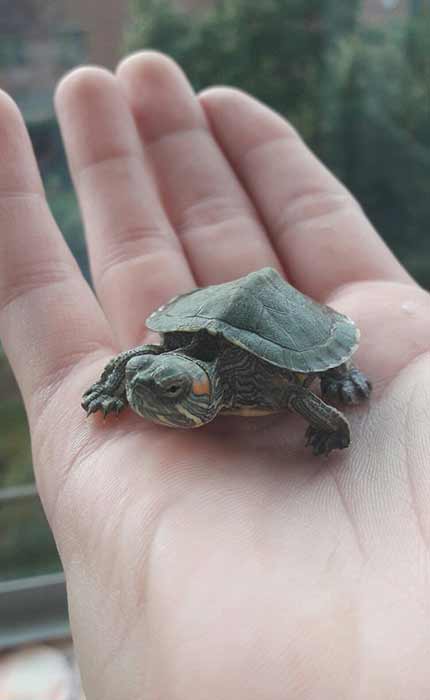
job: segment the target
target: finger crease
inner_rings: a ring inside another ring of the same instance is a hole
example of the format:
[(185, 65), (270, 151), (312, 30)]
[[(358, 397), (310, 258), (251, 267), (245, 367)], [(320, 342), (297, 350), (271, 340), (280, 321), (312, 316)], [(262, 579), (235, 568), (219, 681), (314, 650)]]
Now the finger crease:
[[(418, 492), (412, 472), (412, 465), (416, 460), (416, 455), (417, 451), (415, 447), (412, 452), (410, 449), (408, 440), (406, 440), (405, 448), (406, 454), (406, 473), (409, 490), (411, 497), (411, 503), (416, 522), (418, 532), (426, 551), (430, 552), (430, 546), (429, 537), (422, 514), (422, 510), (419, 504)], [(412, 410), (415, 406), (417, 394), (421, 387), (415, 386), (408, 400), (405, 421), (406, 435), (413, 434), (410, 429), (413, 420), (411, 414)]]
[(217, 232), (226, 225), (231, 227), (231, 233), (235, 230), (249, 233), (250, 225), (253, 229), (257, 226), (257, 222), (251, 215), (244, 212), (235, 213), (231, 211), (221, 212), (216, 215), (214, 214), (200, 219), (194, 220), (192, 215), (187, 217), (180, 223), (174, 227), (180, 240), (185, 240), (196, 235), (204, 236), (204, 232), (213, 231)]
[(363, 546), (360, 535), (359, 530), (355, 521), (354, 516), (348, 504), (338, 479), (335, 474), (334, 470), (330, 470), (330, 473), (336, 488), (339, 498), (341, 504), (346, 517), (350, 524), (352, 534), (358, 550), (361, 556), (363, 561), (366, 560), (366, 553)]
[(278, 150), (283, 146), (289, 148), (292, 143), (302, 144), (302, 141), (296, 130), (291, 125), (287, 125), (288, 132), (281, 136), (270, 139), (249, 148), (241, 157), (237, 159), (240, 162), (238, 164), (241, 169), (247, 167), (249, 161), (255, 158), (261, 158), (261, 154), (267, 150), (274, 149)]
[(143, 133), (144, 146), (150, 149), (173, 138), (179, 137), (181, 138), (185, 136), (197, 134), (202, 134), (206, 136), (210, 136), (208, 129), (203, 125), (199, 126), (198, 125), (191, 127), (186, 127), (178, 129), (168, 130), (153, 137), (149, 137)]
[(275, 240), (280, 241), (286, 236), (293, 226), (304, 225), (315, 230), (316, 223), (324, 224), (324, 230), (327, 230), (327, 224), (333, 221), (334, 217), (338, 216), (348, 211), (355, 212), (359, 209), (353, 198), (347, 194), (335, 192), (323, 192), (317, 190), (299, 194), (293, 197), (283, 209), (271, 227)]
[(42, 201), (45, 205), (46, 199), (44, 192), (40, 192), (36, 191), (32, 192), (22, 191), (16, 191), (0, 190), (0, 203), (8, 202), (6, 201), (11, 200), (30, 200)]
[(5, 292), (1, 295), (0, 308), (2, 314), (10, 305), (32, 293), (48, 287), (50, 288), (63, 285), (71, 280), (75, 269), (72, 265), (62, 262), (56, 262), (56, 266), (54, 269), (51, 262), (44, 268), (40, 265), (35, 265), (34, 268), (20, 274), (17, 279), (5, 285)]
[(159, 229), (152, 229), (137, 228), (132, 230), (135, 238), (124, 241), (123, 236), (119, 236), (120, 246), (113, 248), (110, 253), (105, 256), (103, 263), (97, 271), (97, 287), (100, 288), (106, 284), (106, 280), (111, 276), (113, 272), (117, 273), (124, 265), (134, 264), (132, 265), (140, 264), (155, 255), (164, 254), (181, 253), (179, 246), (173, 240), (169, 240), (166, 236), (160, 236)]
[(86, 165), (79, 168), (76, 173), (76, 179), (77, 187), (81, 185), (82, 180), (88, 177), (92, 177), (99, 169), (111, 168), (116, 165), (125, 165), (133, 163), (137, 163), (138, 166), (141, 167), (141, 156), (135, 155), (132, 153), (124, 151), (114, 155), (101, 157), (93, 160)]

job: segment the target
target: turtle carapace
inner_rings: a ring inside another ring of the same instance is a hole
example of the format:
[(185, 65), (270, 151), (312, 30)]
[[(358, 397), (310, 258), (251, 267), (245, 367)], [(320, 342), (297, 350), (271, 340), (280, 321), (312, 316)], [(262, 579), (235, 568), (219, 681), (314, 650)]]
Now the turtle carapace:
[[(194, 290), (176, 297), (150, 315), (145, 325), (161, 334), (161, 345), (143, 345), (121, 353), (109, 362), (98, 381), (84, 393), (82, 405), (88, 414), (98, 411), (119, 413), (127, 404), (139, 415), (166, 426), (180, 428), (196, 428), (210, 422), (220, 413), (234, 413), (247, 416), (290, 410), (301, 415), (308, 421), (307, 440), (316, 455), (347, 447), (351, 441), (349, 423), (340, 411), (327, 404), (326, 399), (349, 404), (358, 403), (370, 396), (371, 386), (365, 375), (352, 364), (350, 358), (358, 346), (359, 332), (352, 320), (327, 306), (315, 302), (291, 286), (273, 268), (264, 268), (237, 280)], [(319, 378), (322, 399), (310, 390), (310, 384)]]

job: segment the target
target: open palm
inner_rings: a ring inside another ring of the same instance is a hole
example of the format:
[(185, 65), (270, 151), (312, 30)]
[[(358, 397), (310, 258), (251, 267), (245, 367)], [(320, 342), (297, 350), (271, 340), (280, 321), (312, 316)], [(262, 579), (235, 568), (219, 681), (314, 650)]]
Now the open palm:
[[(67, 77), (58, 89), (57, 108), (86, 227), (96, 298), (82, 278), (49, 213), (23, 123), (14, 105), (4, 94), (0, 99), (0, 328), (3, 343), (21, 387), (29, 417), (38, 487), (58, 544), (66, 574), (74, 638), (88, 700), (303, 700), (428, 698), (430, 683), (430, 586), (428, 545), (430, 534), (430, 359), (430, 306), (428, 294), (418, 287), (383, 244), (349, 193), (325, 170), (285, 121), (246, 94), (218, 87), (196, 97), (180, 70), (166, 57), (146, 52), (123, 61), (115, 76), (101, 69), (83, 68)], [(80, 395), (98, 376), (106, 361), (120, 350), (149, 340), (143, 321), (159, 304), (193, 286), (230, 280), (268, 264), (279, 269), (298, 289), (352, 316), (363, 333), (357, 362), (373, 381), (374, 391), (369, 404), (347, 411), (352, 428), (352, 447), (318, 460), (304, 446), (305, 423), (292, 415), (251, 419), (222, 417), (200, 430), (180, 431), (154, 426), (127, 411), (118, 418), (86, 417), (80, 406)]]

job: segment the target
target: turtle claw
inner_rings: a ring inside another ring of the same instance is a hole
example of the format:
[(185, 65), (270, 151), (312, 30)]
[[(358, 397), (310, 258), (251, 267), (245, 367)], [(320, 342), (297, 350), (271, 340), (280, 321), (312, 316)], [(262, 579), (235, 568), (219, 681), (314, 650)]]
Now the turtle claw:
[(82, 407), (86, 410), (86, 413), (87, 417), (94, 413), (98, 410), (97, 406), (93, 405), (88, 406), (87, 408), (82, 404), (81, 403)]
[(323, 454), (327, 455), (334, 449), (343, 449), (349, 446), (350, 440), (349, 428), (347, 429), (343, 427), (335, 431), (330, 431), (316, 428), (310, 424), (305, 435), (307, 439), (306, 442), (306, 446), (311, 446), (313, 454), (316, 456)]
[(92, 414), (100, 410), (102, 412), (104, 419), (110, 413), (115, 413), (117, 416), (125, 406), (125, 401), (121, 398), (104, 393), (99, 393), (92, 391), (90, 393), (86, 392), (83, 397), (83, 400), (81, 404), (83, 409), (86, 410), (87, 417)]

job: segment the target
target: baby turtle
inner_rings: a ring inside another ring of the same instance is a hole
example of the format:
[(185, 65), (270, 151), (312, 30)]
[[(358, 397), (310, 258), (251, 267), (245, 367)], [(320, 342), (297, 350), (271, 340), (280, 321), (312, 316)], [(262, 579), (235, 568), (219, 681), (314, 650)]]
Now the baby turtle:
[[(352, 320), (328, 307), (314, 302), (287, 283), (274, 269), (265, 268), (231, 282), (197, 289), (174, 298), (149, 316), (145, 325), (161, 334), (161, 345), (143, 345), (121, 353), (109, 362), (98, 381), (84, 393), (82, 405), (88, 414), (101, 410), (105, 414), (118, 413), (128, 404), (139, 415), (166, 426), (181, 428), (197, 428), (213, 420), (218, 413), (232, 413), (248, 416), (263, 415), (290, 409), (310, 422), (305, 436), (315, 455), (327, 454), (332, 450), (346, 448), (350, 443), (350, 425), (341, 412), (326, 403), (323, 398), (349, 404), (359, 403), (369, 397), (371, 386), (367, 378), (349, 360), (358, 345), (359, 332)], [(310, 391), (311, 382), (319, 378), (322, 398)]]

